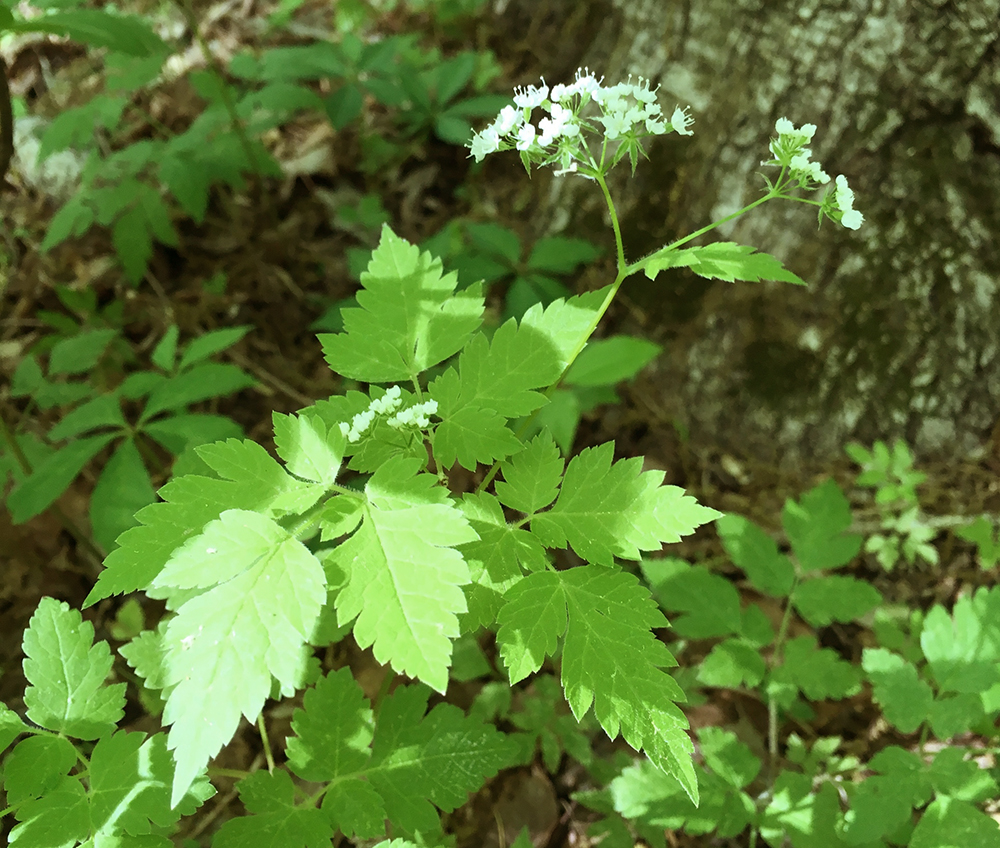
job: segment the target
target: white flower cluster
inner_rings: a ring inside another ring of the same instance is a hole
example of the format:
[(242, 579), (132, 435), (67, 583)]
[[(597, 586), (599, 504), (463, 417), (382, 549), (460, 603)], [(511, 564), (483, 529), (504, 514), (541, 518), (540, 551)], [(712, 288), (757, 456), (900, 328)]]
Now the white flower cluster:
[(429, 416), (437, 412), (438, 406), (437, 402), (432, 400), (402, 410), (398, 409), (402, 405), (401, 392), (399, 386), (391, 386), (382, 397), (371, 401), (366, 410), (354, 416), (350, 424), (340, 423), (340, 430), (349, 443), (356, 443), (369, 430), (377, 416), (392, 415), (386, 423), (395, 429), (401, 429), (407, 427), (425, 428), (429, 426)]
[(429, 416), (436, 413), (438, 408), (438, 401), (431, 400), (402, 410), (388, 420), (387, 424), (395, 429), (401, 429), (405, 427), (414, 427), (420, 430), (430, 425)]
[[(664, 120), (655, 92), (650, 90), (648, 82), (640, 77), (637, 84), (626, 82), (605, 88), (587, 68), (576, 71), (575, 81), (569, 85), (557, 84), (550, 89), (542, 79), (542, 85), (515, 89), (514, 106), (505, 106), (491, 125), (474, 136), (470, 143), (471, 154), (478, 163), (488, 154), (513, 147), (542, 164), (558, 163), (561, 167), (557, 174), (577, 171), (579, 163), (597, 169), (584, 144), (583, 131), (597, 131), (597, 127), (580, 115), (590, 101), (598, 106), (600, 114), (595, 121), (602, 126), (605, 140), (636, 142), (642, 137), (675, 131), (684, 135), (692, 135), (688, 127), (693, 121), (681, 107), (676, 108), (669, 122)], [(539, 120), (537, 126), (531, 122), (532, 113), (538, 107), (549, 113)]]
[(839, 175), (836, 179), (836, 188), (834, 201), (842, 214), (841, 221), (843, 226), (855, 230), (859, 228), (864, 219), (862, 214), (853, 208), (854, 194), (848, 185), (846, 177)]
[[(775, 158), (763, 165), (778, 165), (787, 169), (791, 179), (797, 181), (800, 187), (808, 188), (815, 184), (826, 184), (830, 182), (830, 176), (822, 170), (819, 163), (811, 160), (811, 150), (806, 146), (812, 139), (817, 127), (813, 124), (806, 124), (797, 129), (787, 118), (779, 118), (774, 126), (779, 138), (771, 141), (769, 147)], [(825, 198), (821, 208), (827, 213), (836, 212), (836, 219), (844, 226), (851, 229), (858, 229), (864, 220), (862, 214), (853, 208), (854, 195), (843, 175), (836, 177), (836, 189)]]

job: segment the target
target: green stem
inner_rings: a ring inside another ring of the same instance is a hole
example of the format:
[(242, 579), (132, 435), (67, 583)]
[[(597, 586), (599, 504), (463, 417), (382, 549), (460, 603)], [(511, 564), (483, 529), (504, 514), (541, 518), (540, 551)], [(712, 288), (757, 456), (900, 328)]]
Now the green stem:
[(271, 750), (263, 713), (262, 711), (257, 718), (257, 725), (262, 741), (264, 754), (268, 767), (269, 772), (273, 773), (276, 766), (273, 755)]

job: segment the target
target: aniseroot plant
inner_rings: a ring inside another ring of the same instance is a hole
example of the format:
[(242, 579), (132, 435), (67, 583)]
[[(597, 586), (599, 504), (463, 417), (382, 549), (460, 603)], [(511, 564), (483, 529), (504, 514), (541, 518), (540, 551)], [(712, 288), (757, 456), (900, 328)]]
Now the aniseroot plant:
[[(4, 778), (15, 844), (105, 844), (106, 839), (143, 836), (142, 845), (167, 846), (181, 814), (191, 814), (215, 791), (206, 777), (207, 764), (237, 732), (241, 716), (258, 724), (269, 769), (247, 773), (230, 770), (249, 815), (225, 821), (213, 839), (216, 846), (242, 846), (263, 832), (273, 845), (323, 845), (337, 831), (351, 838), (399, 837), (392, 845), (445, 845), (438, 809), (452, 811), (499, 769), (524, 760), (524, 747), (482, 719), (444, 702), (427, 711), (430, 692), (445, 693), (457, 639), (491, 629), (511, 687), (559, 657), (562, 690), (577, 721), (591, 711), (611, 739), (620, 735), (698, 803), (698, 783), (680, 688), (665, 669), (677, 663), (653, 631), (668, 625), (647, 587), (617, 564), (678, 540), (719, 515), (642, 465), (641, 457), (615, 459), (613, 442), (586, 449), (566, 461), (545, 431), (527, 440), (521, 435), (589, 341), (626, 276), (683, 265), (708, 278), (803, 282), (772, 257), (729, 242), (680, 249), (715, 224), (629, 264), (605, 176), (626, 155), (634, 165), (645, 138), (673, 131), (689, 135), (691, 119), (679, 108), (667, 122), (645, 80), (607, 87), (583, 70), (571, 85), (528, 87), (470, 144), (475, 158), (516, 146), (525, 164), (553, 164), (599, 183), (616, 233), (618, 274), (607, 288), (533, 307), (487, 336), (481, 330), (484, 302), (477, 286), (456, 291), (456, 276), (385, 227), (341, 332), (319, 336), (327, 362), (339, 375), (368, 386), (319, 401), (293, 415), (274, 414), (275, 458), (254, 441), (230, 439), (197, 449), (212, 475), (190, 474), (170, 481), (113, 550), (84, 607), (136, 590), (166, 602), (167, 615), (118, 650), (146, 686), (162, 698), (165, 735), (116, 730), (125, 704), (124, 683), (106, 684), (113, 656), (75, 609), (44, 598), (25, 633), (26, 717), (0, 707), (0, 745), (25, 735), (6, 760)], [(844, 180), (817, 202), (791, 196), (828, 180), (804, 147), (815, 130), (780, 120), (771, 149), (779, 174), (750, 208), (780, 197), (816, 204), (820, 214), (850, 227), (861, 223)], [(323, 670), (313, 651), (349, 633), (381, 663), (412, 680), (368, 700), (348, 669)], [(268, 697), (291, 697), (306, 687), (286, 744), (287, 771), (276, 766), (262, 709)]]

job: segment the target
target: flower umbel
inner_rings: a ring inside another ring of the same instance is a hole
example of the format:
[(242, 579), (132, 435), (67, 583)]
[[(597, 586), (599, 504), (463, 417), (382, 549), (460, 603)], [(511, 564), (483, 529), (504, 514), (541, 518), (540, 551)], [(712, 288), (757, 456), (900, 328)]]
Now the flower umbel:
[[(761, 164), (767, 166), (778, 166), (783, 170), (774, 186), (768, 180), (768, 185), (772, 192), (781, 195), (793, 182), (798, 188), (809, 189), (831, 182), (829, 175), (823, 171), (819, 163), (811, 160), (812, 151), (805, 145), (811, 141), (817, 128), (815, 124), (806, 124), (797, 129), (787, 118), (780, 118), (776, 121), (775, 128), (778, 137), (770, 142), (770, 150), (774, 158)], [(835, 188), (828, 190), (822, 201), (802, 201), (820, 206), (820, 220), (824, 215), (850, 229), (858, 229), (864, 220), (862, 214), (853, 208), (854, 195), (847, 184), (846, 178), (842, 175), (837, 177)]]
[[(556, 84), (550, 90), (543, 80), (541, 87), (531, 86), (515, 88), (514, 105), (504, 107), (491, 125), (475, 135), (470, 142), (471, 154), (478, 163), (490, 153), (517, 148), (527, 169), (530, 163), (559, 166), (556, 174), (577, 173), (590, 178), (605, 174), (627, 154), (634, 172), (638, 153), (646, 154), (640, 143), (645, 137), (673, 132), (691, 136), (689, 127), (693, 120), (684, 108), (676, 107), (669, 122), (665, 120), (654, 90), (650, 89), (648, 81), (640, 77), (635, 84), (631, 79), (607, 88), (587, 69), (579, 69), (572, 84)], [(600, 151), (596, 157), (592, 154), (585, 135), (589, 133), (602, 136)], [(548, 113), (533, 123), (535, 108)], [(609, 151), (608, 142), (616, 145)]]

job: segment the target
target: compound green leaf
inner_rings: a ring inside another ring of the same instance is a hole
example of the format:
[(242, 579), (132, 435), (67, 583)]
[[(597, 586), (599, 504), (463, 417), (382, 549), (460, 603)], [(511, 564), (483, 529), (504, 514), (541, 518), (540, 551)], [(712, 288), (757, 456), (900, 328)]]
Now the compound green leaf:
[(698, 731), (700, 746), (708, 768), (735, 789), (741, 789), (749, 785), (759, 774), (762, 764), (747, 745), (739, 741), (735, 733), (716, 727), (707, 727)]
[(97, 47), (105, 47), (132, 55), (146, 56), (162, 50), (164, 45), (161, 39), (153, 33), (146, 22), (141, 18), (108, 13), (89, 9), (68, 9), (56, 11), (42, 17), (16, 21), (9, 29), (21, 32), (45, 32), (63, 36)]
[(65, 491), (87, 463), (104, 447), (117, 436), (114, 432), (79, 439), (50, 454), (34, 469), (33, 473), (21, 482), (7, 497), (7, 506), (14, 523), (22, 523), (44, 511)]
[(188, 370), (160, 382), (151, 392), (141, 417), (145, 421), (164, 411), (181, 409), (191, 404), (237, 392), (255, 385), (257, 381), (237, 366), (224, 363), (209, 363), (198, 363)]
[(72, 438), (88, 431), (104, 427), (124, 428), (126, 423), (118, 397), (114, 394), (105, 394), (91, 399), (65, 415), (48, 433), (49, 440), (56, 441)]
[(549, 567), (542, 544), (531, 534), (508, 524), (498, 499), (486, 493), (467, 493), (459, 506), (480, 539), (460, 546), (460, 550), (469, 565), (471, 581), (465, 588), (469, 612), (463, 623), (463, 631), (492, 626), (504, 602), (504, 593), (523, 578), (522, 570), (539, 571)]
[(802, 495), (799, 503), (791, 500), (786, 501), (783, 512), (783, 523), (794, 551), (804, 572), (836, 568), (850, 562), (859, 552), (863, 541), (860, 535), (846, 533), (852, 522), (849, 503), (838, 485), (831, 479)]
[(227, 509), (236, 509), (269, 512), (300, 497), (311, 486), (291, 477), (258, 443), (231, 439), (224, 442), (200, 446), (198, 452), (208, 465), (225, 479), (192, 475), (176, 478), (159, 490), (163, 502), (144, 507), (136, 516), (140, 525), (126, 531), (118, 540), (119, 545), (105, 560), (105, 568), (84, 603), (84, 608), (110, 595), (147, 588), (176, 549)]
[[(789, 640), (785, 648), (783, 664), (772, 673), (772, 685), (780, 688), (787, 684), (801, 691), (809, 700), (842, 699), (860, 691), (861, 674), (855, 667), (843, 660), (832, 649), (819, 649), (815, 638), (809, 635)], [(781, 698), (786, 706), (790, 706), (791, 699)]]
[(419, 473), (420, 460), (396, 458), (385, 463), (366, 484), (367, 503), (362, 526), (332, 554), (331, 561), (344, 573), (346, 584), (336, 600), (340, 625), (355, 619), (354, 636), (361, 648), (373, 646), (376, 659), (443, 692), (447, 686), (452, 640), (459, 635), (458, 613), (467, 611), (462, 587), (470, 581), (469, 567), (455, 546), (476, 540), (477, 535), (433, 475)]
[(91, 370), (103, 354), (109, 344), (119, 333), (113, 329), (82, 330), (71, 337), (59, 341), (52, 348), (49, 361), (49, 375), (68, 374), (80, 374)]
[(80, 739), (95, 739), (115, 726), (123, 714), (125, 684), (105, 685), (105, 680), (111, 668), (112, 660), (106, 641), (93, 644), (94, 627), (66, 603), (46, 597), (40, 601), (24, 635), (23, 647), (26, 657), (23, 662), (24, 672), (29, 683), (24, 696), (28, 718), (42, 727)]
[(94, 537), (104, 550), (111, 550), (118, 536), (136, 523), (134, 517), (139, 510), (155, 501), (156, 494), (148, 473), (134, 441), (128, 438), (119, 445), (101, 472), (92, 494), (90, 505), (90, 519)]
[(3, 780), (8, 804), (17, 805), (26, 800), (44, 795), (59, 786), (77, 762), (76, 750), (67, 739), (54, 736), (29, 736), (20, 742), (4, 761)]
[(999, 788), (995, 779), (973, 759), (965, 758), (973, 753), (960, 747), (945, 747), (937, 753), (928, 773), (934, 789), (938, 796), (944, 795), (961, 800), (973, 802), (983, 801), (996, 797)]
[(743, 685), (756, 686), (765, 677), (766, 665), (758, 647), (744, 640), (738, 639), (727, 639), (715, 645), (699, 666), (697, 678), (703, 685), (735, 689)]
[(373, 253), (367, 269), (361, 276), (362, 291), (357, 294), (359, 308), (343, 309), (344, 333), (319, 335), (326, 360), (337, 374), (366, 382), (406, 381), (460, 351), (481, 322), (484, 301), (475, 285), (456, 294), (456, 274), (442, 275), (442, 262), (395, 235), (388, 226), (384, 224), (379, 244)]
[(152, 825), (166, 827), (175, 824), (181, 815), (189, 815), (216, 792), (206, 778), (197, 779), (176, 810), (170, 807), (170, 789), (174, 771), (174, 763), (167, 749), (165, 734), (159, 733), (147, 739), (144, 733), (119, 732), (100, 740), (92, 753), (89, 768), (91, 819), (98, 836), (112, 837), (122, 833), (137, 836), (149, 833)]
[(609, 442), (596, 447), (585, 449), (569, 462), (558, 499), (549, 511), (533, 516), (531, 528), (547, 547), (565, 548), (567, 543), (586, 561), (610, 566), (616, 556), (638, 561), (641, 550), (658, 550), (664, 542), (675, 542), (701, 524), (718, 516), (716, 511), (703, 507), (677, 487), (661, 486), (664, 474), (657, 471), (641, 472), (642, 459), (637, 457), (613, 462), (614, 444)]
[(295, 787), (287, 771), (277, 770), (272, 773), (261, 770), (253, 773), (241, 780), (237, 787), (244, 806), (252, 815), (231, 818), (221, 826), (212, 841), (213, 848), (244, 848), (249, 845), (265, 848), (329, 848), (334, 829), (324, 814), (313, 806), (296, 804)]
[(286, 740), (290, 767), (297, 775), (310, 782), (328, 782), (349, 777), (364, 770), (371, 756), (370, 746), (374, 735), (373, 713), (368, 702), (348, 668), (332, 672), (321, 678), (304, 696), (303, 708), (294, 710), (291, 727), (295, 735)]
[(880, 705), (887, 720), (904, 733), (912, 733), (927, 719), (933, 702), (933, 693), (930, 686), (920, 678), (915, 667), (900, 656), (883, 648), (869, 649), (863, 650), (862, 667), (873, 686), (875, 699)]
[(0, 701), (0, 753), (3, 753), (16, 737), (22, 733), (27, 731), (28, 728), (15, 712)]
[(65, 777), (59, 785), (38, 799), (27, 802), (16, 810), (15, 815), (20, 823), (11, 830), (8, 844), (20, 848), (71, 848), (87, 838), (91, 829), (87, 793), (77, 777)]
[(565, 465), (557, 447), (546, 432), (533, 438), (525, 448), (501, 465), (502, 480), (494, 484), (498, 499), (505, 505), (531, 516), (553, 502), (558, 494)]
[(936, 798), (924, 812), (914, 831), (909, 843), (909, 848), (967, 848), (972, 845), (978, 848), (1000, 848), (1000, 831), (995, 820), (967, 802), (945, 796)]
[(271, 688), (272, 675), (289, 693), (301, 685), (303, 647), (307, 644), (327, 596), (323, 567), (308, 549), (270, 518), (248, 510), (227, 510), (174, 553), (151, 584), (151, 588), (208, 589), (184, 602), (168, 625), (163, 640), (167, 700), (163, 720), (172, 725), (167, 742), (177, 761), (170, 806), (176, 806), (205, 765), (235, 733), (241, 713), (250, 721), (255, 721)]
[(897, 747), (889, 747), (878, 753), (868, 766), (881, 774), (865, 779), (856, 789), (851, 799), (851, 809), (846, 813), (843, 833), (846, 841), (853, 845), (869, 845), (895, 832), (911, 819), (913, 808), (924, 804), (929, 800), (931, 787), (920, 758)]
[(941, 691), (979, 694), (1000, 681), (1000, 588), (980, 588), (973, 597), (963, 596), (957, 600), (950, 617), (941, 605), (936, 606), (927, 614), (921, 634), (920, 643)]
[(680, 249), (662, 249), (647, 260), (643, 270), (649, 279), (655, 279), (660, 271), (675, 267), (688, 267), (697, 275), (710, 279), (717, 279), (729, 282), (737, 280), (757, 282), (763, 279), (806, 285), (803, 280), (783, 266), (779, 260), (769, 254), (756, 252), (755, 248), (730, 242), (718, 242), (700, 247)]
[(691, 759), (693, 747), (687, 734), (685, 718), (673, 702), (684, 699), (681, 689), (661, 668), (676, 664), (665, 645), (654, 637), (650, 630), (668, 624), (647, 590), (632, 575), (600, 567), (586, 566), (559, 572), (538, 572), (527, 577), (509, 590), (499, 620), (498, 643), (512, 683), (538, 669), (545, 656), (553, 654), (559, 637), (565, 635), (561, 676), (568, 704), (579, 721), (593, 705), (599, 723), (612, 740), (620, 734), (633, 748), (642, 749), (657, 766), (676, 778), (693, 801), (697, 802), (697, 781)]
[(794, 848), (844, 848), (848, 844), (841, 839), (837, 832), (842, 817), (840, 795), (832, 782), (823, 783), (818, 790), (814, 790), (812, 779), (806, 775), (787, 770), (781, 772), (775, 782), (771, 800), (761, 816), (760, 832), (769, 845), (787, 845), (786, 838)]
[(1000, 536), (994, 522), (981, 515), (970, 524), (956, 530), (956, 535), (974, 543), (978, 549), (980, 567), (985, 570), (993, 568), (1000, 559)]
[(641, 565), (642, 571), (660, 605), (667, 611), (686, 613), (672, 621), (673, 630), (680, 636), (695, 639), (701, 639), (740, 633), (742, 629), (742, 617), (739, 593), (731, 582), (701, 566), (693, 566), (682, 560), (673, 557), (651, 560), (644, 560)]
[(966, 693), (938, 696), (932, 705), (928, 717), (928, 721), (933, 732), (940, 739), (947, 739), (967, 731), (983, 719), (985, 714), (980, 694)]
[(275, 443), (279, 456), (284, 460), (289, 471), (297, 476), (329, 486), (335, 482), (344, 453), (346, 439), (338, 427), (330, 427), (317, 415), (302, 414), (294, 415), (284, 415), (274, 412), (273, 417)]
[(446, 812), (454, 810), (502, 768), (512, 765), (518, 757), (519, 747), (515, 740), (478, 719), (466, 716), (454, 705), (440, 704), (424, 716), (429, 692), (424, 686), (399, 687), (386, 699), (379, 712), (373, 746), (373, 758), (365, 773), (369, 781), (383, 799), (389, 819), (404, 831), (430, 834), (440, 831), (439, 817), (432, 804)]
[(786, 597), (794, 584), (795, 576), (794, 567), (788, 557), (779, 553), (775, 542), (759, 527), (741, 516), (728, 513), (717, 521), (716, 526), (725, 549), (735, 564), (745, 572), (754, 587), (773, 597)]
[(176, 370), (183, 371), (189, 367), (233, 346), (239, 341), (252, 329), (252, 325), (242, 325), (234, 327), (229, 327), (207, 332), (195, 338), (186, 345)]
[(792, 601), (799, 613), (814, 627), (824, 627), (834, 621), (848, 623), (858, 619), (883, 602), (881, 593), (869, 583), (848, 576), (832, 575), (809, 580), (797, 586), (792, 596)]

